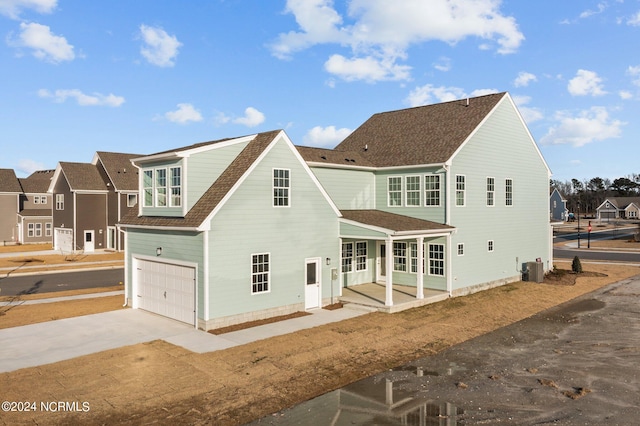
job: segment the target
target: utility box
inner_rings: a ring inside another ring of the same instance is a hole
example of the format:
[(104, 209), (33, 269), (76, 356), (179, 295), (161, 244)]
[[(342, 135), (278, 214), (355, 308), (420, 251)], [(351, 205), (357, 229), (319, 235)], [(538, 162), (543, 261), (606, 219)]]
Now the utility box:
[(544, 268), (542, 262), (527, 262), (527, 266), (526, 281), (534, 282), (538, 283), (542, 283), (544, 279)]

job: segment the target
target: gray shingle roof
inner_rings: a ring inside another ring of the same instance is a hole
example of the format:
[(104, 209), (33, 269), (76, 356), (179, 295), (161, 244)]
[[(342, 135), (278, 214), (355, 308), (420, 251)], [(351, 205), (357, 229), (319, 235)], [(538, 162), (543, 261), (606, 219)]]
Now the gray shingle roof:
[(47, 193), (52, 178), (54, 174), (55, 170), (41, 170), (33, 173), (26, 178), (19, 179), (24, 193), (30, 194), (39, 193)]
[(47, 209), (24, 209), (19, 212), (19, 215), (25, 217), (50, 217), (52, 216), (52, 212), (51, 208)]
[(201, 225), (207, 217), (218, 205), (236, 183), (264, 150), (280, 132), (279, 130), (257, 134), (247, 145), (196, 203), (184, 217), (165, 217), (137, 216), (137, 209), (128, 213), (121, 221), (122, 225), (165, 227), (174, 227), (195, 228)]
[(637, 205), (638, 206), (640, 206), (640, 197), (607, 197), (606, 201), (607, 200), (609, 200), (615, 206), (619, 209), (624, 209), (633, 203)]
[(317, 161), (336, 164), (347, 164), (343, 158), (351, 158), (356, 160), (350, 164), (373, 165), (377, 167), (384, 167), (427, 164), (439, 164), (447, 161), (478, 126), (489, 113), (506, 94), (506, 92), (430, 105), (374, 114), (334, 149), (341, 154), (324, 154), (327, 158), (321, 161), (317, 152), (305, 148), (300, 151), (306, 161)]
[(72, 191), (105, 191), (108, 189), (96, 166), (90, 163), (61, 162), (59, 163), (63, 173), (67, 180)]
[(0, 169), (0, 192), (5, 193), (22, 193), (22, 189), (19, 181), (15, 174), (14, 169)]
[(422, 231), (435, 231), (440, 230), (448, 232), (456, 228), (451, 226), (430, 221), (378, 210), (341, 210), (344, 219), (350, 220), (367, 225), (383, 228), (397, 232)]
[(138, 169), (134, 167), (130, 160), (134, 158), (138, 158), (142, 156), (141, 154), (118, 153), (110, 152), (96, 152), (114, 186), (115, 190), (120, 191), (136, 191), (138, 188)]

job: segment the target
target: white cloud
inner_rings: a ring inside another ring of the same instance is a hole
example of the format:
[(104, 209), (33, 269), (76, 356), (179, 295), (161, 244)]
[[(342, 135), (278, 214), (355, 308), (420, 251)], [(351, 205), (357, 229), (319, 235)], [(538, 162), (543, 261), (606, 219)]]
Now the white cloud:
[(72, 98), (76, 100), (77, 104), (81, 106), (102, 106), (119, 107), (125, 102), (125, 98), (111, 94), (105, 95), (98, 93), (94, 93), (90, 95), (85, 94), (77, 89), (61, 89), (51, 92), (46, 89), (40, 89), (37, 94), (42, 98), (52, 98), (56, 102), (61, 103), (65, 102), (68, 98)]
[(240, 124), (244, 125), (248, 127), (254, 127), (261, 124), (265, 121), (265, 115), (258, 110), (252, 107), (245, 108), (245, 116), (237, 118), (231, 121), (236, 124)]
[(640, 26), (640, 11), (638, 11), (627, 20), (627, 24), (633, 26)]
[(532, 98), (528, 96), (523, 96), (513, 95), (512, 98), (524, 120), (528, 124), (538, 121), (544, 118), (544, 116), (541, 110), (537, 108), (527, 107)]
[(405, 100), (406, 103), (413, 107), (431, 104), (439, 102), (447, 102), (469, 97), (481, 96), (499, 92), (495, 89), (477, 89), (468, 94), (463, 89), (456, 87), (443, 87), (445, 86), (435, 87), (429, 84), (413, 89)]
[(31, 159), (22, 159), (18, 161), (18, 167), (17, 167), (19, 171), (25, 173), (23, 174), (29, 175), (36, 171), (40, 170), (44, 170), (46, 168), (44, 164)]
[(396, 64), (401, 60), (406, 60), (410, 45), (431, 41), (441, 41), (452, 45), (470, 37), (481, 39), (484, 44), (503, 54), (513, 53), (518, 49), (524, 38), (513, 17), (504, 16), (499, 10), (500, 0), (445, 0), (390, 2), (386, 0), (352, 0), (348, 5), (347, 17), (343, 16), (334, 9), (332, 0), (288, 0), (285, 12), (294, 15), (300, 30), (280, 34), (278, 38), (270, 47), (274, 56), (288, 60), (295, 53), (319, 44), (337, 44), (350, 48), (351, 58), (336, 54), (332, 55), (325, 65), (326, 70), (348, 80), (363, 79), (367, 81), (409, 79), (409, 66)]
[(322, 126), (315, 126), (304, 135), (303, 140), (306, 145), (320, 147), (333, 147), (343, 140), (352, 133), (352, 130), (347, 128), (342, 128), (338, 129), (334, 126), (320, 127)]
[(587, 95), (596, 96), (600, 96), (606, 94), (607, 92), (603, 90), (602, 79), (598, 76), (596, 72), (580, 69), (574, 78), (570, 80), (567, 88), (570, 94), (574, 96), (583, 96)]
[(640, 86), (640, 65), (636, 66), (629, 66), (626, 72), (626, 74), (632, 77), (633, 79), (633, 84), (637, 86)]
[(623, 90), (622, 90), (618, 93), (620, 97), (620, 98), (624, 100), (632, 99), (633, 98), (633, 94), (631, 92)]
[(525, 87), (529, 85), (529, 83), (537, 81), (537, 77), (533, 74), (528, 72), (520, 72), (516, 78), (513, 83), (515, 87)]
[(18, 19), (21, 12), (26, 9), (30, 9), (42, 14), (51, 13), (57, 5), (57, 0), (0, 0), (0, 14), (7, 16), (13, 19)]
[(597, 10), (593, 10), (589, 9), (584, 11), (580, 13), (579, 18), (583, 19), (603, 12), (609, 6), (604, 2), (602, 2), (597, 5)]
[(392, 61), (370, 57), (348, 59), (341, 55), (336, 54), (331, 56), (325, 64), (325, 69), (330, 73), (342, 78), (347, 81), (363, 80), (369, 82), (388, 80), (405, 80), (409, 78), (409, 72), (412, 67), (396, 64)]
[(145, 45), (141, 47), (140, 53), (146, 58), (149, 63), (162, 67), (170, 67), (174, 66), (176, 57), (178, 54), (178, 50), (182, 45), (175, 36), (171, 36), (165, 32), (162, 28), (156, 28), (147, 26), (143, 24), (140, 27), (140, 32)]
[(197, 122), (202, 121), (203, 117), (199, 111), (195, 109), (193, 105), (186, 103), (177, 104), (178, 109), (174, 111), (169, 111), (164, 114), (165, 118), (169, 121), (180, 124), (186, 124), (190, 122)]
[(439, 58), (438, 62), (433, 65), (435, 69), (440, 70), (438, 71), (446, 72), (450, 70), (451, 68), (451, 59), (447, 57), (443, 57)]
[(546, 145), (553, 144), (570, 144), (576, 147), (579, 147), (595, 141), (600, 141), (612, 138), (619, 138), (622, 132), (622, 126), (626, 124), (619, 120), (614, 120), (610, 118), (607, 110), (603, 107), (593, 107), (588, 110), (584, 110), (573, 116), (569, 113), (563, 111), (556, 113), (555, 119), (559, 125), (550, 128), (547, 134), (540, 139), (541, 143)]
[(70, 61), (75, 58), (74, 47), (68, 43), (65, 37), (54, 35), (48, 26), (35, 23), (20, 23), (20, 31), (19, 40), (9, 42), (16, 46), (29, 48), (34, 50), (33, 54), (36, 58), (53, 63), (58, 63), (62, 61)]

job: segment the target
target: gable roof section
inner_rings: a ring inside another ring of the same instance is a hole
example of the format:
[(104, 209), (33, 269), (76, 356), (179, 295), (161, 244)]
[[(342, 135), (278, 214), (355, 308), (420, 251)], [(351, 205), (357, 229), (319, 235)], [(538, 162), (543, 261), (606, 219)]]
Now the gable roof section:
[(163, 227), (196, 228), (200, 226), (254, 162), (279, 133), (279, 130), (258, 134), (240, 153), (231, 163), (211, 186), (187, 213), (184, 217), (167, 217), (137, 216), (137, 212), (131, 211), (119, 222), (124, 225), (151, 227)]
[(426, 233), (446, 232), (447, 233), (452, 232), (455, 228), (451, 226), (421, 219), (378, 210), (341, 210), (342, 218), (342, 222), (349, 221), (364, 225), (368, 228), (382, 231), (387, 233), (396, 235)]
[(334, 149), (338, 151), (348, 151), (362, 156), (363, 161), (379, 167), (388, 167), (412, 165), (442, 164), (449, 160), (487, 116), (505, 96), (506, 92), (406, 109), (375, 114), (359, 127)]
[(59, 162), (51, 182), (49, 189), (52, 193), (56, 182), (62, 175), (67, 181), (71, 190), (72, 191), (99, 192), (103, 192), (108, 190), (104, 181), (95, 165), (90, 163)]
[(631, 204), (635, 204), (640, 206), (640, 197), (607, 197), (601, 205), (597, 207), (597, 211), (598, 210), (603, 207), (608, 200), (617, 210), (623, 210), (627, 208)]
[(92, 163), (97, 166), (98, 159), (101, 162), (116, 191), (138, 191), (138, 170), (131, 162), (132, 159), (140, 157), (140, 154), (119, 153), (111, 152), (97, 152)]
[(22, 188), (18, 179), (15, 174), (15, 171), (12, 169), (0, 169), (0, 193), (22, 193)]
[(56, 170), (40, 170), (33, 173), (26, 178), (19, 179), (23, 192), (29, 194), (46, 193), (48, 189), (55, 171)]

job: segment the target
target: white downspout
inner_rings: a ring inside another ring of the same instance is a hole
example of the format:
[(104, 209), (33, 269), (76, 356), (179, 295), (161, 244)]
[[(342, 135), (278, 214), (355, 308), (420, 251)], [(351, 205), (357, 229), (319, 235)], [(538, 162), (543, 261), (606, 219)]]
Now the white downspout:
[(418, 263), (417, 268), (417, 288), (416, 299), (424, 299), (424, 272), (425, 272), (423, 267), (424, 263), (424, 251), (423, 247), (424, 243), (424, 237), (417, 237), (417, 259)]
[(449, 294), (449, 297), (452, 297), (452, 285), (453, 280), (452, 273), (452, 234), (448, 233), (446, 237), (447, 255), (446, 268), (447, 268), (446, 272), (446, 276), (447, 290)]
[(445, 224), (450, 226), (451, 222), (451, 199), (455, 200), (455, 193), (451, 197), (451, 183), (450, 166), (449, 162), (444, 164), (445, 176)]
[(124, 267), (124, 302), (123, 307), (126, 307), (128, 304), (129, 277), (128, 273), (130, 269), (129, 263), (132, 260), (128, 258), (129, 250), (127, 250), (127, 246), (128, 236), (127, 232), (124, 232), (124, 239), (125, 253), (124, 260), (125, 258)]
[[(203, 239), (204, 237), (203, 246), (203, 272), (204, 278), (203, 282), (204, 290), (204, 298), (203, 302), (204, 308), (204, 312), (205, 330), (207, 323), (210, 318), (209, 311), (209, 231), (208, 229), (204, 231)], [(197, 303), (196, 305), (196, 329), (197, 327)], [(197, 293), (197, 287), (196, 290), (196, 295)]]
[(386, 264), (386, 268), (385, 287), (386, 293), (385, 302), (385, 306), (393, 306), (392, 286), (393, 268), (393, 240), (390, 236), (385, 240)]

